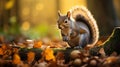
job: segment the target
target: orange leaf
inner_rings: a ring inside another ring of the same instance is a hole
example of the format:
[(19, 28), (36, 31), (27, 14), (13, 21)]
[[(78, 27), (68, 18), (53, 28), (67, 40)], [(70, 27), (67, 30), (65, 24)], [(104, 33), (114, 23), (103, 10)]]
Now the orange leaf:
[(42, 42), (40, 41), (36, 41), (38, 42), (35, 42), (33, 47), (36, 48), (41, 48), (42, 44)]
[(21, 60), (18, 54), (14, 54), (13, 59), (13, 64), (20, 64), (21, 62)]
[(4, 50), (8, 49), (7, 48), (7, 45), (6, 44), (2, 44), (1, 48)]
[(3, 50), (4, 49), (0, 48), (0, 55), (3, 55)]
[(53, 60), (51, 61), (55, 61), (55, 58), (53, 50), (50, 48), (46, 48), (44, 52), (43, 53), (44, 58), (45, 56), (45, 60), (49, 61)]
[(35, 57), (35, 53), (33, 52), (28, 52), (27, 56), (27, 60), (28, 62), (32, 62), (33, 61)]

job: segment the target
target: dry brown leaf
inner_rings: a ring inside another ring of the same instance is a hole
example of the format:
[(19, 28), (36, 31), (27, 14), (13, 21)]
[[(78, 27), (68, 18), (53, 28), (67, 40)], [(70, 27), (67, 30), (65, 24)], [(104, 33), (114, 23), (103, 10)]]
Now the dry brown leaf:
[(51, 61), (50, 63), (49, 61), (48, 67), (58, 67), (57, 63), (55, 61)]
[(64, 53), (62, 52), (58, 52), (56, 56), (56, 60), (63, 60), (64, 58)]
[(108, 63), (107, 64), (115, 62), (119, 59), (117, 58), (119, 57), (111, 56), (109, 57), (108, 57), (104, 63)]
[(97, 42), (97, 46), (101, 46), (103, 42), (100, 40)]
[(113, 52), (110, 56), (117, 56), (117, 52)]
[(103, 57), (107, 56), (106, 55), (104, 49), (105, 48), (101, 48), (99, 51), (99, 52), (102, 56)]
[(19, 51), (19, 49), (17, 48), (13, 48), (13, 53), (18, 53)]

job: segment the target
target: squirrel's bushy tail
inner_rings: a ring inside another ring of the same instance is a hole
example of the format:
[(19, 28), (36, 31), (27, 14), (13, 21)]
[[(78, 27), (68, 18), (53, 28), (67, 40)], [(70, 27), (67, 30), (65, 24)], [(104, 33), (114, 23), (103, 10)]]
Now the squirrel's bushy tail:
[(99, 38), (99, 32), (97, 24), (95, 20), (89, 10), (83, 6), (77, 6), (73, 7), (70, 11), (71, 15), (70, 17), (73, 21), (77, 22), (81, 21), (85, 22), (85, 24), (89, 27), (90, 31), (90, 39), (89, 44), (94, 46), (98, 40)]

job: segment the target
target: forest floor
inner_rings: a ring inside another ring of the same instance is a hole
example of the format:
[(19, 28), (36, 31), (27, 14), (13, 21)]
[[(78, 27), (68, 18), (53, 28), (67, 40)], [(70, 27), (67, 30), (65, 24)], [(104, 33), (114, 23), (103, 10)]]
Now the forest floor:
[[(113, 52), (110, 56), (106, 56), (104, 51), (105, 50), (101, 48), (98, 55), (94, 56), (89, 54), (89, 50), (86, 46), (84, 49), (78, 49), (64, 48), (69, 46), (68, 45), (68, 44), (58, 39), (53, 39), (45, 38), (38, 40), (29, 40), (22, 37), (19, 37), (14, 39), (10, 41), (6, 41), (5, 43), (5, 39), (4, 37), (0, 37), (0, 67), (120, 67), (120, 56), (115, 52)], [(102, 38), (98, 41), (97, 45), (101, 45), (107, 38), (108, 37), (100, 37)]]

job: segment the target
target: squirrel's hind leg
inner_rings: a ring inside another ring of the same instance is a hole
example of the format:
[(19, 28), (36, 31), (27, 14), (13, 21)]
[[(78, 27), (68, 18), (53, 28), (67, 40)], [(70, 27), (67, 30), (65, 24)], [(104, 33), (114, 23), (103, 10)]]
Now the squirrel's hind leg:
[(86, 32), (85, 34), (81, 34), (80, 36), (79, 47), (81, 48), (82, 47), (83, 48), (88, 44), (89, 40), (89, 36)]

